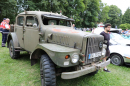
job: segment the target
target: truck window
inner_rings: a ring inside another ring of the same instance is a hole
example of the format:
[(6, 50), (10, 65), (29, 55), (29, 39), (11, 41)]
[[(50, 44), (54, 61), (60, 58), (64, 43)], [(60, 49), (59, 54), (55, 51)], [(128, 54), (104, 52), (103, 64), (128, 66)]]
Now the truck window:
[(71, 27), (71, 25), (70, 21), (57, 19), (52, 19), (46, 18), (42, 18), (44, 26), (45, 25), (58, 25)]
[(17, 19), (17, 25), (22, 26), (23, 26), (24, 17), (23, 16), (19, 16)]
[(26, 26), (33, 27), (34, 26), (38, 26), (39, 25), (38, 20), (36, 17), (32, 16), (27, 16), (26, 19)]

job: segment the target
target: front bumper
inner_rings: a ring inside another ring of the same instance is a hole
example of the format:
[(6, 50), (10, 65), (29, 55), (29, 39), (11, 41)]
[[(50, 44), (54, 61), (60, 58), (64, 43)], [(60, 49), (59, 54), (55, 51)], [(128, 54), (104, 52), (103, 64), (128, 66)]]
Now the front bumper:
[(100, 69), (101, 68), (102, 68), (110, 64), (110, 59), (105, 62), (100, 63), (95, 65), (96, 66), (86, 67), (85, 69), (77, 70), (79, 71), (69, 72), (64, 72), (61, 74), (61, 78), (64, 79), (71, 79), (82, 76), (83, 75), (85, 75)]

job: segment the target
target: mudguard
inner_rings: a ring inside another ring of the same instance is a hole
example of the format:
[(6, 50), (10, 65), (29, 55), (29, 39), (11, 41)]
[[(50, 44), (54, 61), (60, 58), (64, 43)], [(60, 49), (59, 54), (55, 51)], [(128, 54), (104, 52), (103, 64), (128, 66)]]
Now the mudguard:
[[(35, 52), (37, 50), (43, 50), (51, 59), (55, 64), (61, 67), (67, 67), (70, 66), (68, 67), (80, 64), (78, 63), (75, 64), (71, 63), (72, 54), (73, 55), (75, 53), (79, 54), (80, 52), (80, 50), (78, 49), (71, 48), (59, 45), (55, 44), (50, 44), (45, 43), (41, 44), (38, 44), (35, 50), (30, 56), (30, 59), (38, 59), (38, 57), (37, 56), (41, 54)], [(70, 55), (70, 58), (69, 59), (65, 59), (66, 54), (67, 55)], [(44, 54), (43, 52), (41, 55)]]
[(8, 34), (7, 41), (7, 47), (9, 47), (9, 43), (11, 39), (12, 39), (14, 46), (14, 48), (19, 47), (18, 39), (16, 33), (12, 32)]

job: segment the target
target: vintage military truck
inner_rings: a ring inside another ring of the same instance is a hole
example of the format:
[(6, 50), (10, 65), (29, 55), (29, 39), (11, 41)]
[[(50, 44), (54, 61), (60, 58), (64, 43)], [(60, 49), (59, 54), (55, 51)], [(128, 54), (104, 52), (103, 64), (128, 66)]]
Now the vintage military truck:
[(40, 68), (41, 82), (42, 86), (56, 86), (56, 75), (61, 75), (62, 80), (63, 79), (71, 79), (87, 74), (91, 74), (93, 75), (97, 73), (99, 69), (110, 64), (110, 59), (105, 62), (101, 62), (100, 60), (103, 56), (105, 53), (105, 47), (103, 47), (103, 40), (104, 40), (103, 36), (89, 33), (80, 31), (74, 30), (72, 26), (72, 23), (74, 20), (60, 14), (56, 13), (37, 11), (27, 11), (22, 13), (21, 13), (16, 17), (16, 21), (14, 25), (14, 32), (10, 32), (8, 36), (7, 45), (9, 49), (10, 55), (12, 59), (16, 59), (19, 58), (20, 52), (20, 51), (24, 50), (30, 53), (31, 65), (34, 65), (40, 58)]

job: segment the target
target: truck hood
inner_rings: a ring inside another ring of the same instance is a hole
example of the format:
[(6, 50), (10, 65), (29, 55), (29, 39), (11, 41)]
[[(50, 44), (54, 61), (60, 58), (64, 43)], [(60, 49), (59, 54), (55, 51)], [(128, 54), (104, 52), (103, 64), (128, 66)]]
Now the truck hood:
[(96, 35), (97, 37), (101, 35), (99, 35), (93, 34), (86, 32), (75, 30), (71, 27), (61, 26), (53, 25), (49, 25), (46, 27), (45, 38), (45, 39), (47, 42), (61, 45), (68, 47), (79, 49), (82, 49), (82, 46), (83, 38), (89, 36), (89, 37), (93, 35), (94, 37)]

